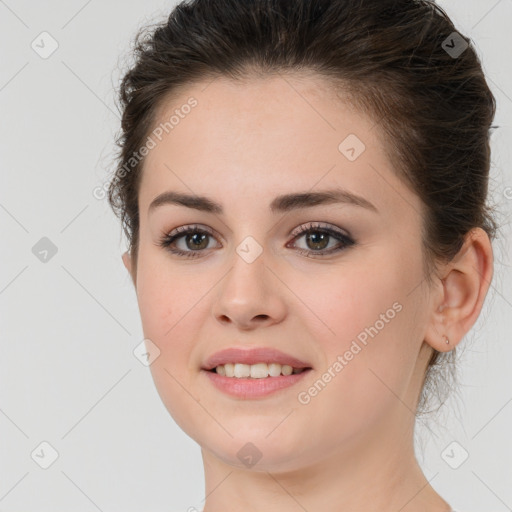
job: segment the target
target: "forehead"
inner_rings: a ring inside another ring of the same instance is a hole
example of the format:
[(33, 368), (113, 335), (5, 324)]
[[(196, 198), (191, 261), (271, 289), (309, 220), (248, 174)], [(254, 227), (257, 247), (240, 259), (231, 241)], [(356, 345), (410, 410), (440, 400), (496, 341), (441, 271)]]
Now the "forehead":
[(167, 188), (193, 194), (231, 197), (235, 194), (265, 198), (269, 204), (273, 196), (293, 191), (339, 186), (364, 196), (381, 208), (397, 209), (397, 195), (409, 193), (396, 176), (386, 156), (379, 130), (369, 118), (358, 112), (339, 90), (317, 77), (280, 75), (237, 82), (221, 77), (183, 87), (164, 102), (158, 111), (152, 132), (159, 128), (159, 137), (152, 135), (156, 143), (145, 159), (139, 198), (141, 211), (147, 209), (152, 199)]

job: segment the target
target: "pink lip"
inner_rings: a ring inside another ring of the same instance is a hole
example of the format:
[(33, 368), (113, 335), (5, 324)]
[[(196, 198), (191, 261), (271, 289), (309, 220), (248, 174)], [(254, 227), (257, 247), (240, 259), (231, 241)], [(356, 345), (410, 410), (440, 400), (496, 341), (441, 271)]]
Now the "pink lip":
[[(211, 355), (204, 363), (202, 367), (203, 370), (210, 370), (219, 365), (230, 363), (256, 364), (259, 363), (278, 363), (282, 365), (288, 365), (298, 369), (303, 368), (311, 368), (311, 366), (307, 363), (273, 348), (265, 347), (248, 348), (244, 349), (236, 347), (225, 349)], [(251, 379), (251, 383), (252, 381), (261, 379)]]
[(206, 374), (212, 384), (221, 391), (229, 395), (242, 399), (251, 399), (262, 398), (283, 389), (291, 386), (304, 378), (305, 375), (312, 371), (311, 369), (304, 370), (300, 373), (286, 376), (270, 377), (258, 379), (254, 378), (244, 378), (228, 377), (222, 376), (213, 371), (207, 371), (203, 369), (201, 373)]

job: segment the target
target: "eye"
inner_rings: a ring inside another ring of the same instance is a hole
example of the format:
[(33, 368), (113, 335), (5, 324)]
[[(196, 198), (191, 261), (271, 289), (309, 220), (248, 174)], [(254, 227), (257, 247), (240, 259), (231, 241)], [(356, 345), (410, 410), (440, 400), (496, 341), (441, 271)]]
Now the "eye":
[[(337, 253), (355, 244), (355, 242), (346, 234), (337, 229), (329, 227), (324, 227), (317, 223), (312, 222), (298, 228), (291, 234), (294, 236), (293, 241), (305, 237), (306, 244), (312, 249), (298, 249), (299, 252), (309, 257), (313, 257)], [(157, 244), (177, 256), (191, 258), (200, 257), (202, 252), (207, 249), (211, 249), (209, 242), (214, 236), (210, 230), (194, 226), (185, 226), (177, 228), (168, 234), (164, 234)], [(338, 241), (338, 244), (329, 248), (329, 242), (334, 239)], [(181, 248), (177, 247), (179, 242), (183, 243)]]
[[(208, 237), (213, 237), (213, 233), (209, 230), (201, 229), (196, 226), (186, 226), (177, 228), (170, 233), (163, 236), (158, 243), (158, 245), (177, 255), (192, 258), (200, 256), (199, 253), (208, 248)], [(192, 250), (185, 250), (173, 247), (177, 241), (183, 241), (186, 249), (188, 248)]]
[[(295, 236), (294, 241), (299, 239), (305, 237), (305, 242), (308, 247), (306, 250), (299, 248), (299, 252), (309, 257), (314, 257), (337, 253), (355, 244), (354, 240), (351, 237), (337, 229), (329, 227), (323, 226), (319, 223), (312, 222), (300, 227), (291, 234)], [(338, 240), (338, 244), (333, 247), (329, 248), (329, 242), (333, 240)]]

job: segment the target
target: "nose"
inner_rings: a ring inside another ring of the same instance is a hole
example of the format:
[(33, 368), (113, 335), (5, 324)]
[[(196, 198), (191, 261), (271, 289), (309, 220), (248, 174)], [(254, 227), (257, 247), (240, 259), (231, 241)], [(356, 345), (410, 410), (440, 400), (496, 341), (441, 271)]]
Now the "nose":
[(286, 315), (285, 291), (281, 282), (267, 265), (263, 252), (255, 261), (249, 263), (235, 253), (232, 266), (220, 283), (217, 292), (212, 308), (216, 320), (224, 324), (232, 324), (240, 330), (252, 330), (259, 327), (268, 326), (281, 322)]

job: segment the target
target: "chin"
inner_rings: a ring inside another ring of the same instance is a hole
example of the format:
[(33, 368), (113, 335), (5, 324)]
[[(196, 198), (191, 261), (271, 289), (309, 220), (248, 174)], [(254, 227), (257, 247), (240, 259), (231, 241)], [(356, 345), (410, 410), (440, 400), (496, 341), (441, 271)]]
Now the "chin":
[[(281, 430), (282, 425), (278, 426), (282, 418), (272, 422), (267, 418), (263, 425), (254, 423), (252, 428), (247, 426), (235, 429), (228, 423), (224, 423), (225, 428), (234, 435), (231, 437), (226, 433), (221, 434), (217, 432), (207, 438), (200, 435), (194, 438), (198, 444), (230, 466), (257, 471), (281, 472), (296, 469), (300, 464), (299, 460), (305, 444), (303, 440), (307, 438), (304, 433), (295, 435), (285, 429)], [(268, 428), (268, 423), (272, 423), (272, 427)]]

